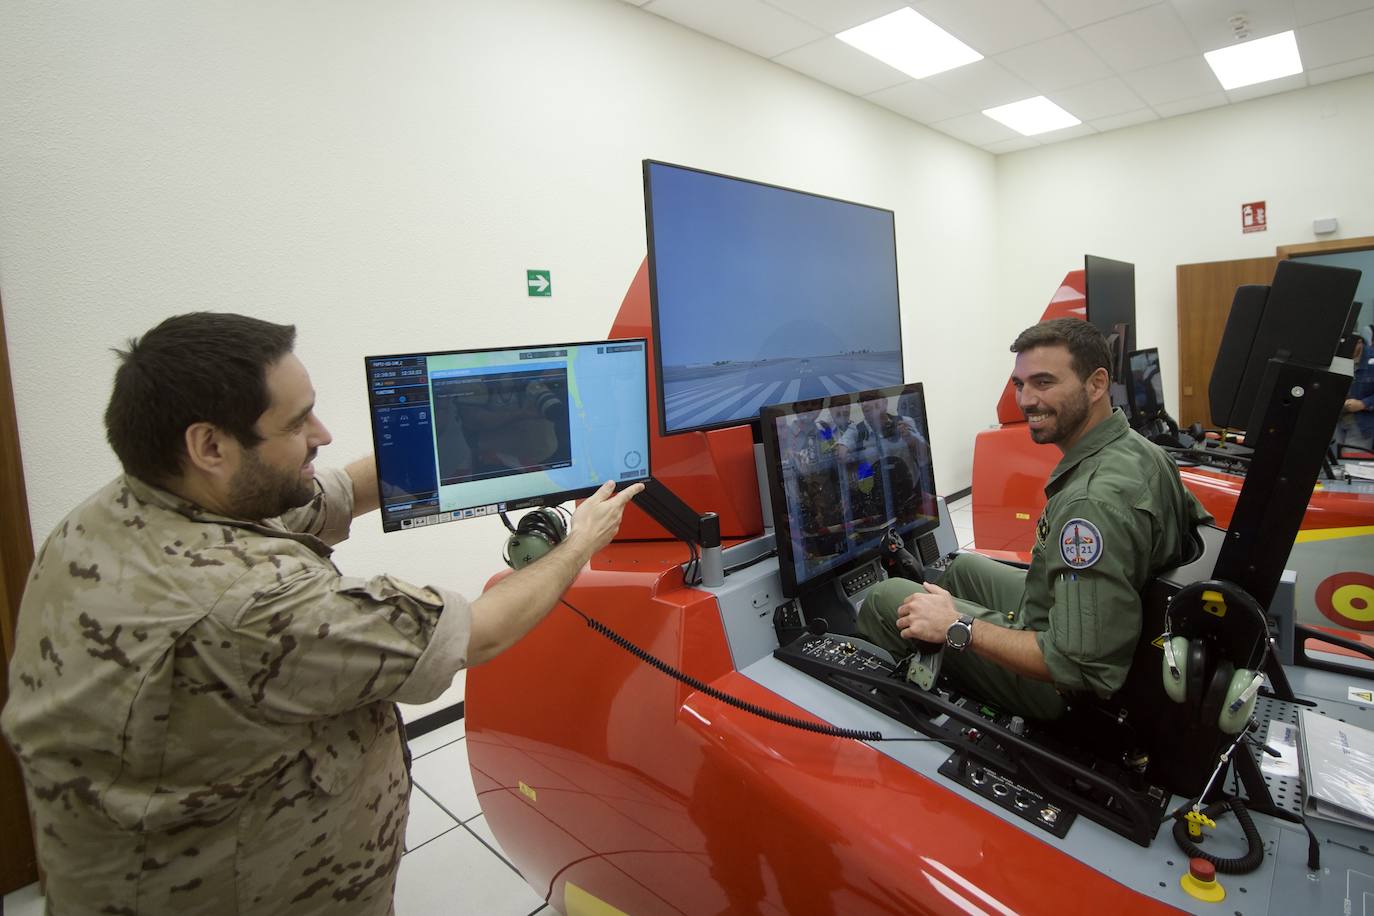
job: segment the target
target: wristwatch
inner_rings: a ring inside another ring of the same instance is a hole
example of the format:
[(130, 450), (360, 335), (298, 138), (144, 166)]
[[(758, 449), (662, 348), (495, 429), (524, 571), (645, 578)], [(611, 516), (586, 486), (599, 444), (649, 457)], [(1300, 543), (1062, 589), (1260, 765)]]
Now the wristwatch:
[(948, 648), (956, 652), (965, 650), (971, 643), (972, 637), (972, 628), (973, 616), (965, 614), (949, 626), (946, 635), (946, 644)]

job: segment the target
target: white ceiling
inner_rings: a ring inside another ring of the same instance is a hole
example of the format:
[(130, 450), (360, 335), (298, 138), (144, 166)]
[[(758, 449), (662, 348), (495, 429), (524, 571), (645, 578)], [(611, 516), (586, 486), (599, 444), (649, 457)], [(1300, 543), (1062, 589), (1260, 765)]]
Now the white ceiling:
[[(623, 0), (645, 10), (795, 70), (991, 152), (1004, 153), (1273, 94), (1374, 71), (1374, 0), (882, 0)], [(916, 81), (834, 38), (836, 33), (908, 5), (984, 55), (984, 60)], [(1229, 19), (1244, 14), (1252, 39), (1294, 29), (1305, 73), (1227, 92), (1223, 90), (1201, 54), (1238, 42)], [(983, 109), (1043, 94), (1084, 123), (1028, 139), (980, 113)]]

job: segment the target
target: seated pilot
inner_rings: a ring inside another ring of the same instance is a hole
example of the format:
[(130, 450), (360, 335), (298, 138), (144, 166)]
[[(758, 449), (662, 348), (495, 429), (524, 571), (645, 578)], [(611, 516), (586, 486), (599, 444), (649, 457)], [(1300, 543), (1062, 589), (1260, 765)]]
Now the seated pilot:
[(911, 640), (945, 643), (942, 671), (969, 694), (1014, 713), (1037, 719), (1057, 719), (1075, 694), (1110, 698), (1125, 680), (1141, 630), (1141, 590), (1152, 575), (1183, 560), (1194, 526), (1212, 519), (1180, 481), (1174, 462), (1165, 452), (1132, 431), (1121, 411), (1112, 409), (1108, 395), (1110, 354), (1105, 338), (1093, 325), (1079, 319), (1054, 319), (1024, 330), (1010, 348), (1017, 355), (1012, 380), (1033, 441), (1057, 445), (1063, 456), (1044, 486), (1048, 502), (1040, 518), (1029, 570), (1018, 569), (971, 553), (952, 561), (939, 584), (923, 586), (895, 577), (872, 589), (859, 614), (859, 634), (901, 657), (913, 651)]

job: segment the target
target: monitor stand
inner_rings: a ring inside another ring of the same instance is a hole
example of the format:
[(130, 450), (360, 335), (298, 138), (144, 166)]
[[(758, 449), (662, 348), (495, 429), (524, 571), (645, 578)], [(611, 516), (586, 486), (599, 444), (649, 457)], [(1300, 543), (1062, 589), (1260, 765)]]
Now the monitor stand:
[(762, 515), (763, 535), (773, 534), (774, 528), (773, 508), (769, 490), (766, 460), (762, 443), (756, 441), (753, 446), (755, 467)]

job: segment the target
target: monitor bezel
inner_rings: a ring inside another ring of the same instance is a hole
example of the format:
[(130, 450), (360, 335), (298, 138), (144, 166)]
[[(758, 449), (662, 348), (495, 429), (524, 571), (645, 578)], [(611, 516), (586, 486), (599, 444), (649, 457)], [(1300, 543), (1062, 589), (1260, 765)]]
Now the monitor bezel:
[(759, 415), (672, 430), (668, 430), (662, 359), (652, 195), (650, 179), (650, 166), (661, 166), (781, 191), (804, 195), (812, 198), (840, 203), (889, 214), (892, 220), (894, 286), (897, 297), (896, 307), (898, 362), (905, 378), (900, 281), (895, 210), (775, 184), (660, 160), (645, 158), (642, 162), (646, 232), (651, 335), (653, 348), (654, 394), (658, 415), (658, 434), (663, 437), (752, 425), (754, 442), (760, 442), (761, 411), (768, 405), (761, 406)]
[[(399, 521), (393, 526), (388, 527), (386, 514), (383, 510), (382, 474), (377, 456), (379, 452), (378, 430), (372, 405), (369, 363), (374, 360), (440, 356), (469, 355), (507, 351), (537, 350), (636, 343), (645, 344), (640, 351), (644, 360), (645, 390), (645, 476), (629, 482), (617, 482), (617, 487), (652, 478), (652, 459), (653, 427), (650, 421), (650, 402), (647, 383), (649, 368), (648, 337), (627, 337), (601, 340), (427, 351), (410, 351), (391, 354), (372, 354), (363, 356), (365, 380), (368, 385), (368, 417), (372, 432), (374, 463), (377, 463), (377, 495), (383, 533), (413, 530), (429, 526), (400, 527)], [(560, 505), (570, 500), (582, 498), (595, 492), (601, 483), (573, 489), (556, 491), (506, 502), (504, 511), (515, 511), (530, 508)], [(470, 520), (462, 518), (452, 518), (444, 522)]]
[[(929, 469), (933, 487), (935, 476), (929, 426), (929, 416), (922, 383), (916, 382), (762, 407), (759, 422), (761, 427), (768, 495), (773, 512), (775, 542), (783, 596), (789, 598), (810, 593), (881, 555), (877, 544), (835, 567), (803, 581), (797, 580), (785, 490), (783, 486), (779, 446), (775, 421), (778, 416), (796, 413), (803, 410), (819, 410), (843, 404), (855, 405), (865, 400), (884, 399), (912, 394), (919, 397), (924, 428), (920, 431), (925, 437), (931, 456)], [(939, 515), (925, 523), (918, 523), (902, 533), (904, 540), (910, 541), (939, 528)]]
[[(1129, 321), (1123, 323), (1126, 327), (1126, 337), (1121, 343), (1120, 352), (1124, 355), (1136, 350), (1136, 304), (1135, 264), (1097, 255), (1084, 254), (1084, 292), (1086, 320), (1100, 330), (1104, 337), (1110, 339), (1114, 327), (1105, 323), (1106, 318), (1115, 316), (1101, 314), (1104, 306), (1109, 312), (1121, 304), (1108, 296), (1108, 305), (1102, 306), (1103, 293), (1116, 292), (1117, 282), (1128, 273), (1130, 277), (1130, 296)], [(1099, 305), (1096, 316), (1094, 312), (1094, 287), (1098, 293)], [(1116, 366), (1110, 373), (1113, 381), (1120, 381)]]

